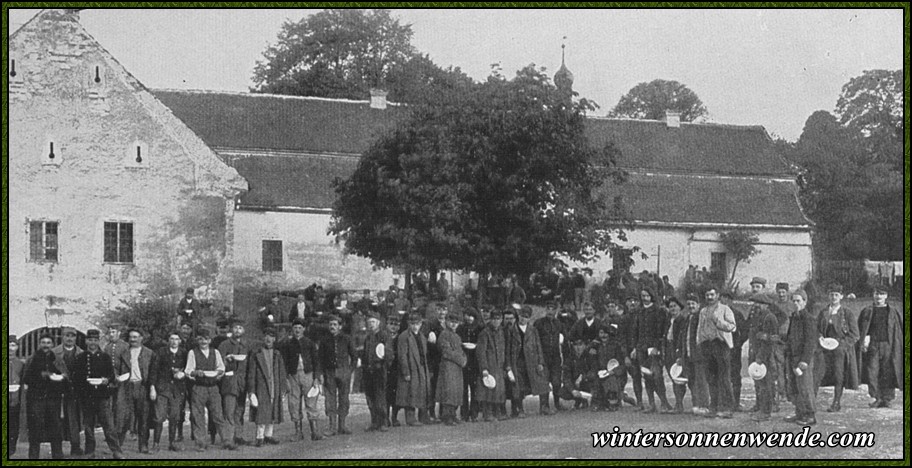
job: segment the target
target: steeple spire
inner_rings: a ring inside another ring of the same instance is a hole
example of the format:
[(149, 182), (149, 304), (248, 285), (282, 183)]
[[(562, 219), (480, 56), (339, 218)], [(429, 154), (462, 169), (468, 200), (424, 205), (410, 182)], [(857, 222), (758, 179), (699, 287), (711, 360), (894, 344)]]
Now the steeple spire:
[[(562, 53), (561, 66), (555, 74), (553, 79), (555, 84), (559, 91), (565, 93), (568, 99), (572, 96), (573, 75), (565, 65), (565, 52), (566, 44), (562, 43), (561, 47)], [(563, 40), (567, 40), (567, 36), (564, 36)]]

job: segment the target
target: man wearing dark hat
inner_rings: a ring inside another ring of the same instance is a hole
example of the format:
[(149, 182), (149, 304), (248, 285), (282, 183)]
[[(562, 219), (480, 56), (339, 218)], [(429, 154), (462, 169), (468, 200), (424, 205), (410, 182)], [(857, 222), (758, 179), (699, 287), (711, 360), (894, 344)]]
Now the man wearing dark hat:
[(291, 335), (278, 344), (278, 349), (282, 355), (287, 377), (286, 385), (288, 389), (288, 410), (291, 418), (295, 425), (296, 437), (300, 439), (304, 439), (303, 425), (302, 400), (311, 432), (311, 440), (315, 441), (324, 439), (322, 433), (318, 428), (319, 414), (317, 407), (317, 397), (307, 397), (308, 392), (313, 388), (322, 386), (323, 379), (315, 343), (305, 333), (305, 319), (299, 317), (293, 322)]
[[(244, 324), (241, 320), (235, 319), (230, 322), (231, 330), (231, 337), (223, 341), (217, 349), (223, 358), (225, 365), (225, 375), (221, 380), (219, 385), (222, 401), (223, 416), (226, 423), (225, 434), (235, 445), (246, 445), (247, 443), (243, 438), (243, 423), (247, 397), (245, 388), (246, 384), (246, 373), (248, 364), (246, 360), (250, 350), (244, 338), (245, 330)], [(210, 437), (214, 439), (215, 431), (210, 423)]]
[(361, 359), (363, 369), (363, 376), (362, 380), (366, 400), (371, 416), (371, 423), (367, 431), (387, 431), (385, 423), (387, 419), (387, 403), (386, 399), (388, 368), (392, 358), (391, 348), (393, 344), (390, 335), (382, 329), (379, 314), (374, 311), (368, 311), (366, 320), (367, 332), (365, 336)]
[[(495, 416), (499, 419), (506, 419), (506, 415), (502, 413), (501, 406), (506, 400), (505, 372), (506, 348), (504, 334), (502, 330), (503, 313), (496, 309), (491, 312), (490, 321), (479, 334), (476, 350), (478, 365), (481, 374), (476, 386), (478, 399), (481, 403), (485, 422), (490, 422), (494, 420)], [(495, 385), (492, 389), (485, 385), (484, 379), (489, 376), (493, 378)]]
[(177, 307), (178, 311), (178, 324), (185, 323), (189, 323), (195, 328), (199, 320), (201, 309), (202, 309), (199, 301), (194, 296), (194, 288), (188, 287), (185, 291), (185, 295), (179, 302)]
[(220, 349), (221, 344), (228, 340), (231, 336), (232, 320), (227, 318), (218, 318), (216, 321), (216, 336), (212, 340), (210, 347), (214, 349)]
[(462, 347), (462, 343), (456, 331), (462, 319), (458, 314), (451, 312), (447, 314), (446, 322), (447, 326), (438, 338), (438, 346), (441, 356), (437, 386), (435, 393), (435, 401), (440, 404), (440, 419), (447, 425), (453, 426), (462, 422), (457, 420), (456, 409), (463, 402), (463, 370), (467, 362), (467, 357)]
[(575, 402), (574, 409), (585, 408), (589, 403), (580, 392), (593, 392), (592, 380), (588, 376), (597, 371), (597, 352), (593, 354), (588, 352), (590, 344), (580, 337), (571, 340), (570, 352), (565, 354), (562, 369), (562, 375), (561, 398)]
[(350, 404), (349, 395), (353, 370), (356, 366), (358, 356), (350, 336), (342, 332), (342, 318), (332, 315), (329, 319), (329, 334), (317, 347), (320, 365), (324, 377), (325, 401), (325, 409), (331, 425), (325, 435), (352, 434), (346, 425)]
[(427, 408), (427, 415), (420, 411), (419, 418), (425, 423), (437, 422), (434, 399), (436, 388), (438, 371), (441, 357), (437, 343), (437, 339), (446, 327), (446, 318), (448, 311), (444, 304), (439, 303), (434, 306), (434, 316), (423, 323), (421, 331), (423, 335), (427, 338), (429, 379), (431, 387), (431, 391)]
[(670, 413), (672, 409), (667, 400), (662, 363), (662, 354), (665, 348), (666, 334), (669, 327), (667, 311), (657, 303), (659, 299), (654, 290), (649, 287), (643, 287), (640, 292), (642, 310), (638, 315), (639, 319), (636, 323), (636, 346), (632, 352), (631, 358), (636, 360), (640, 366), (651, 371), (651, 375), (643, 375), (649, 405), (644, 411), (648, 413), (655, 413), (657, 410), (654, 396), (658, 396), (661, 406), (661, 413)]
[(540, 413), (544, 415), (552, 415), (548, 404), (549, 392), (548, 382), (541, 345), (537, 331), (531, 325), (532, 308), (524, 305), (519, 314), (518, 322), (508, 335), (509, 339), (506, 345), (507, 353), (506, 366), (507, 376), (513, 383), (513, 393), (511, 397), (511, 407), (515, 416), (521, 418), (525, 417), (523, 402), (526, 395), (539, 395)]
[(775, 299), (759, 292), (751, 297), (753, 304), (750, 315), (749, 362), (765, 365), (767, 370), (766, 376), (759, 380), (754, 379), (757, 399), (756, 412), (750, 417), (754, 422), (768, 421), (773, 408), (773, 402), (775, 398), (775, 379), (778, 374), (774, 355), (774, 345), (782, 341), (779, 335), (779, 322), (769, 309)]
[(791, 320), (787, 339), (788, 347), (787, 355), (789, 360), (789, 369), (792, 376), (790, 380), (790, 390), (795, 407), (795, 414), (785, 418), (785, 422), (794, 422), (802, 426), (816, 425), (816, 420), (814, 376), (815, 357), (817, 353), (819, 333), (817, 329), (816, 317), (812, 316), (812, 311), (807, 308), (807, 295), (805, 291), (796, 291), (792, 296), (792, 300), (796, 307), (796, 311)]
[(165, 420), (168, 420), (168, 447), (170, 451), (181, 452), (182, 448), (176, 438), (187, 395), (186, 376), (184, 371), (186, 367), (188, 351), (181, 344), (180, 334), (176, 331), (172, 331), (168, 336), (168, 346), (159, 349), (152, 377), (152, 386), (155, 390), (156, 396), (154, 407), (155, 428), (153, 442), (153, 452), (158, 451)]
[(211, 341), (209, 329), (199, 328), (196, 333), (197, 337), (197, 347), (188, 353), (187, 364), (184, 372), (194, 382), (190, 392), (190, 405), (196, 437), (196, 450), (203, 453), (207, 448), (205, 437), (206, 429), (203, 425), (206, 411), (216, 424), (226, 449), (233, 450), (237, 448), (232, 439), (226, 436), (226, 422), (223, 417), (221, 398), (218, 387), (219, 379), (225, 375), (225, 365), (222, 357), (218, 350), (210, 348)]
[(874, 290), (874, 303), (860, 312), (859, 325), (863, 363), (861, 375), (862, 382), (867, 384), (870, 396), (876, 400), (868, 406), (874, 408), (888, 408), (895, 395), (895, 389), (901, 388), (904, 381), (903, 350), (903, 341), (904, 319), (901, 310), (887, 303), (888, 292), (883, 286), (877, 286)]
[(766, 278), (758, 277), (753, 277), (750, 283), (751, 290), (751, 294), (757, 294), (763, 292), (766, 286), (767, 282)]
[(681, 350), (684, 372), (688, 377), (688, 387), (691, 393), (693, 415), (702, 416), (709, 416), (710, 398), (708, 384), (706, 377), (706, 367), (703, 363), (704, 359), (697, 341), (699, 328), (700, 312), (700, 302), (698, 296), (694, 294), (688, 294), (685, 298), (686, 332), (682, 342), (677, 346)]
[(774, 412), (778, 411), (780, 401), (787, 399), (789, 382), (792, 375), (787, 369), (786, 351), (787, 345), (784, 339), (787, 335), (789, 329), (790, 321), (796, 310), (790, 298), (789, 291), (789, 284), (785, 282), (780, 282), (776, 284), (776, 292), (777, 298), (774, 304), (770, 307), (770, 311), (774, 314), (779, 324), (779, 336), (784, 338), (780, 341), (773, 343), (773, 358), (775, 362), (777, 373), (775, 376), (774, 395), (774, 403), (773, 401)]
[(386, 352), (389, 356), (386, 381), (385, 396), (387, 406), (384, 410), (388, 417), (384, 424), (388, 427), (398, 427), (400, 424), (398, 420), (398, 416), (399, 408), (396, 403), (396, 394), (398, 374), (398, 363), (396, 345), (396, 341), (401, 330), (400, 329), (400, 315), (396, 312), (390, 312), (386, 318), (385, 329), (389, 338), (390, 345), (386, 347)]
[[(79, 456), (83, 454), (80, 444), (80, 432), (82, 428), (81, 411), (79, 405), (79, 400), (74, 390), (72, 381), (67, 380), (64, 386), (65, 390), (63, 395), (64, 433), (64, 440), (70, 442), (70, 456)], [(74, 327), (63, 327), (63, 342), (51, 350), (55, 355), (64, 362), (68, 369), (72, 369), (77, 357), (84, 352), (76, 343), (77, 333)]]
[(741, 412), (745, 410), (741, 404), (742, 382), (742, 356), (744, 345), (748, 342), (750, 329), (749, 318), (749, 308), (746, 312), (744, 307), (736, 307), (733, 302), (733, 295), (728, 291), (720, 293), (720, 301), (732, 309), (735, 318), (736, 328), (731, 334), (732, 338), (732, 346), (730, 358), (730, 375), (732, 386), (734, 406), (733, 410), (737, 412)]
[(815, 369), (817, 386), (834, 386), (834, 399), (827, 412), (837, 412), (841, 410), (841, 399), (844, 388), (855, 389), (858, 383), (857, 361), (855, 351), (855, 344), (858, 340), (859, 334), (857, 317), (854, 312), (841, 304), (843, 293), (842, 285), (832, 284), (828, 289), (829, 304), (818, 313), (818, 330), (822, 338), (834, 338), (838, 344), (836, 348), (831, 350), (823, 349), (823, 364), (822, 369)]
[(131, 427), (127, 422), (135, 420), (138, 431), (138, 448), (141, 453), (150, 453), (148, 444), (149, 438), (149, 429), (148, 418), (154, 393), (151, 388), (152, 369), (156, 366), (154, 352), (149, 348), (143, 345), (143, 335), (141, 331), (135, 328), (128, 331), (129, 348), (119, 356), (114, 366), (115, 373), (118, 377), (119, 387), (118, 401), (120, 406), (117, 410), (123, 415), (120, 421), (121, 425), (118, 429), (118, 443), (123, 447), (126, 434)]
[(259, 447), (265, 444), (277, 445), (279, 441), (273, 437), (273, 433), (275, 424), (282, 422), (282, 398), (287, 386), (286, 366), (281, 352), (275, 349), (276, 337), (276, 330), (268, 327), (264, 332), (264, 345), (248, 357), (249, 365), (247, 374), (246, 389), (251, 406), (251, 419), (256, 425), (255, 445)]
[(556, 412), (564, 409), (560, 403), (562, 348), (565, 330), (562, 324), (557, 318), (557, 303), (552, 300), (547, 302), (545, 316), (534, 321), (534, 327), (539, 336), (542, 354), (546, 371), (546, 379), (550, 382)]
[[(106, 342), (103, 347), (103, 352), (111, 358), (113, 368), (117, 369), (119, 357), (129, 346), (127, 342), (121, 339), (122, 329), (122, 324), (115, 322), (110, 322), (107, 326)], [(114, 419), (113, 421), (114, 427), (117, 432), (124, 422), (122, 419), (124, 416), (119, 410), (120, 406), (119, 402), (120, 392), (120, 386), (115, 382), (112, 386), (114, 387), (111, 398), (111, 405)], [(134, 421), (126, 421), (128, 427), (132, 427)]]
[(16, 335), (8, 335), (8, 377), (9, 383), (8, 404), (8, 434), (7, 457), (11, 458), (16, 451), (16, 445), (18, 441), (19, 433), (21, 404), (22, 398), (22, 380), (25, 366), (22, 360), (18, 356), (19, 345)]
[[(626, 370), (623, 365), (626, 352), (622, 342), (619, 338), (617, 324), (601, 323), (599, 329), (599, 339), (590, 344), (590, 350), (596, 350), (594, 365), (589, 370), (589, 375), (595, 386), (595, 394), (593, 400), (593, 411), (598, 410), (616, 411), (620, 409), (623, 387), (626, 380)], [(608, 363), (613, 360), (617, 362), (618, 366), (610, 371), (609, 375), (603, 377), (598, 373), (603, 370), (607, 371)]]
[(22, 383), (28, 386), (26, 398), (27, 419), (29, 436), (29, 459), (39, 460), (41, 443), (45, 440), (50, 441), (53, 459), (64, 459), (61, 431), (61, 401), (64, 390), (63, 376), (67, 374), (67, 366), (52, 351), (53, 337), (44, 331), (39, 338), (39, 349), (35, 352), (26, 365)]
[(716, 288), (711, 286), (705, 293), (706, 305), (700, 310), (697, 333), (697, 342), (702, 354), (700, 364), (704, 366), (705, 375), (709, 382), (710, 404), (710, 414), (718, 410), (718, 417), (731, 419), (734, 403), (732, 393), (730, 370), (730, 360), (733, 343), (731, 334), (737, 329), (733, 311), (727, 306), (719, 301), (719, 296)]
[[(632, 380), (632, 385), (635, 398), (636, 407), (641, 411), (645, 409), (642, 401), (643, 377), (640, 368), (640, 358), (632, 352), (636, 349), (638, 338), (638, 326), (642, 319), (642, 308), (638, 291), (633, 288), (627, 288), (628, 293), (626, 297), (625, 304), (626, 313), (624, 313), (619, 322), (619, 330), (622, 340), (625, 344), (625, 349), (629, 354), (625, 357), (624, 366)], [(629, 396), (623, 399), (629, 404), (631, 403)]]
[[(122, 453), (113, 422), (113, 416), (111, 408), (111, 386), (115, 381), (114, 368), (110, 357), (101, 350), (99, 342), (100, 338), (100, 331), (93, 329), (86, 332), (86, 342), (87, 350), (76, 357), (72, 371), (74, 390), (78, 396), (83, 417), (85, 437), (85, 454), (92, 458), (96, 447), (96, 443), (94, 434), (96, 426), (100, 424), (103, 430), (105, 440), (115, 459), (122, 459)], [(88, 379), (100, 379), (100, 383), (92, 382)]]
[(396, 355), (399, 373), (397, 378), (396, 405), (405, 408), (406, 422), (409, 426), (420, 426), (425, 424), (416, 420), (416, 410), (426, 408), (430, 389), (427, 352), (427, 338), (420, 332), (422, 324), (422, 316), (418, 313), (411, 313), (408, 318), (408, 329), (399, 334), (396, 343)]

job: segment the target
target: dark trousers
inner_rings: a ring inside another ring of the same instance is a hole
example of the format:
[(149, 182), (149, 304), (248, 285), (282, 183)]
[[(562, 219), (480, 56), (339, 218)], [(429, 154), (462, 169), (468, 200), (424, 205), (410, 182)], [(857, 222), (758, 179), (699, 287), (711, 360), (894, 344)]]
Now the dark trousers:
[(788, 383), (792, 374), (787, 369), (787, 364), (785, 354), (785, 344), (774, 344), (773, 346), (772, 361), (776, 368), (774, 391), (774, 400), (785, 398), (788, 393)]
[(638, 405), (642, 404), (642, 392), (643, 388), (642, 375), (640, 368), (639, 359), (631, 359), (632, 365), (627, 366), (627, 371), (631, 378), (635, 397)]
[(118, 441), (122, 449), (126, 434), (131, 428), (131, 421), (136, 421), (135, 427), (138, 432), (138, 443), (140, 451), (148, 447), (149, 437), (149, 415), (151, 407), (147, 388), (140, 382), (125, 382), (120, 390), (118, 411), (122, 414), (121, 426), (118, 429)]
[[(652, 376), (643, 376), (645, 384), (647, 395), (650, 405), (654, 405), (654, 395), (658, 396), (660, 401), (663, 405), (667, 405), (667, 400), (663, 369), (661, 362), (661, 358), (657, 356), (646, 357), (646, 364), (652, 372)], [(647, 353), (644, 351), (644, 355)]]
[(706, 378), (706, 366), (702, 363), (702, 359), (696, 361), (690, 360), (685, 360), (685, 371), (688, 377), (687, 386), (691, 393), (692, 406), (695, 408), (708, 408), (710, 404), (710, 398), (709, 385)]
[(362, 382), (366, 400), (371, 416), (371, 428), (379, 428), (387, 418), (387, 404), (386, 399), (387, 373), (386, 369), (382, 368), (364, 369), (362, 375)]
[(75, 395), (69, 394), (62, 399), (64, 420), (63, 421), (63, 438), (70, 442), (71, 451), (80, 451), (80, 433), (82, 429), (82, 422), (80, 405)]
[(730, 375), (732, 390), (734, 405), (740, 405), (742, 385), (742, 377), (741, 373), (742, 369), (742, 357), (743, 343), (742, 346), (732, 348), (730, 358)]
[(392, 421), (398, 419), (399, 407), (395, 405), (396, 400), (398, 371), (393, 365), (387, 370), (387, 380), (388, 384), (385, 390), (386, 394), (386, 401), (388, 405), (389, 419), (391, 425)]
[[(245, 409), (247, 394), (243, 393), (240, 395), (222, 395), (222, 415), (225, 423), (224, 436), (229, 438), (222, 442), (231, 442), (242, 435), (243, 417)], [(216, 423), (211, 416), (208, 419), (208, 432), (213, 439), (218, 432), (218, 428)]]
[(757, 404), (757, 408), (758, 412), (765, 415), (769, 415), (772, 411), (773, 406), (777, 393), (776, 386), (779, 375), (775, 360), (771, 358), (766, 361), (767, 373), (763, 379), (758, 380), (754, 380), (756, 390)]
[(463, 421), (467, 421), (471, 419), (477, 418), (480, 411), (480, 405), (477, 400), (476, 391), (476, 386), (478, 373), (477, 369), (463, 369), (463, 403), (460, 408), (460, 414)]
[(190, 405), (192, 422), (196, 436), (196, 444), (200, 446), (206, 446), (205, 435), (207, 431), (203, 424), (206, 420), (206, 412), (208, 411), (209, 416), (215, 423), (221, 435), (223, 441), (230, 442), (225, 436), (225, 421), (223, 417), (221, 396), (217, 386), (193, 385), (191, 392)]
[(350, 402), (349, 398), (351, 378), (351, 369), (343, 368), (344, 369), (326, 370), (324, 374), (324, 388), (326, 392), (325, 399), (325, 411), (327, 416), (331, 417), (336, 416), (347, 417), (349, 410)]
[(154, 406), (155, 434), (153, 443), (158, 444), (160, 441), (164, 421), (168, 421), (169, 425), (168, 434), (168, 440), (169, 444), (174, 444), (176, 429), (180, 424), (184, 407), (186, 396), (183, 392), (171, 392), (158, 395)]
[(105, 441), (112, 453), (117, 453), (121, 452), (121, 448), (115, 428), (112, 408), (111, 403), (111, 398), (99, 398), (95, 399), (85, 399), (81, 401), (82, 414), (85, 437), (85, 454), (93, 454), (96, 448), (95, 429), (98, 424), (102, 426)]
[(731, 354), (730, 349), (726, 343), (719, 338), (701, 343), (702, 359), (701, 363), (705, 366), (706, 378), (709, 385), (710, 405), (710, 411), (728, 412), (733, 410), (733, 400), (730, 367), (730, 360)]
[[(559, 401), (562, 382), (561, 374), (562, 370), (559, 360), (558, 362), (547, 365), (545, 369), (547, 379), (551, 385), (553, 399), (555, 407), (559, 407), (560, 405)], [(545, 399), (543, 404), (547, 405), (547, 399)]]
[(799, 366), (799, 360), (792, 358), (789, 367), (789, 371), (793, 376), (789, 379), (790, 391), (795, 407), (795, 414), (800, 419), (815, 418), (815, 363), (813, 358), (807, 363), (808, 367), (800, 377), (793, 372)]
[(50, 441), (53, 459), (64, 459), (62, 447), (61, 422), (60, 414), (62, 403), (60, 399), (51, 397), (39, 398), (35, 395), (27, 400), (27, 418), (29, 437), (29, 459), (39, 459), (41, 443), (45, 440)]
[(893, 386), (896, 381), (893, 363), (893, 357), (892, 348), (889, 342), (885, 341), (872, 341), (867, 352), (864, 357), (864, 364), (866, 367), (869, 382), (868, 389), (870, 396), (878, 400), (889, 402), (895, 398), (895, 390)]
[(8, 434), (7, 457), (10, 458), (16, 451), (16, 447), (19, 438), (20, 418), (20, 413), (21, 407), (18, 403), (18, 394), (17, 397), (17, 405), (13, 406), (8, 406)]

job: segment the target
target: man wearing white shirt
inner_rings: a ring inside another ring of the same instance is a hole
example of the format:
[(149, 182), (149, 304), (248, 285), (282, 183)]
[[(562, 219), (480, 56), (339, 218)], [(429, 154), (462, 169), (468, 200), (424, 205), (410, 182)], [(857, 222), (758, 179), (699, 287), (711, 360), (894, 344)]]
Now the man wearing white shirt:
[(232, 439), (226, 436), (226, 425), (222, 413), (222, 403), (218, 385), (219, 381), (225, 374), (225, 366), (219, 351), (210, 348), (211, 339), (209, 330), (202, 328), (197, 331), (197, 341), (198, 347), (189, 352), (185, 372), (194, 382), (190, 394), (190, 407), (196, 436), (197, 451), (205, 451), (207, 446), (204, 434), (206, 434), (205, 420), (205, 412), (207, 409), (210, 417), (215, 423), (227, 450), (235, 450), (237, 447)]
[(710, 412), (718, 411), (717, 415), (722, 418), (731, 418), (734, 403), (730, 372), (731, 351), (733, 344), (732, 334), (737, 328), (733, 311), (727, 306), (719, 302), (719, 295), (714, 287), (705, 292), (707, 304), (700, 312), (697, 333), (697, 342), (702, 352), (703, 358), (699, 365), (705, 365), (707, 380), (712, 383), (709, 387), (710, 391)]

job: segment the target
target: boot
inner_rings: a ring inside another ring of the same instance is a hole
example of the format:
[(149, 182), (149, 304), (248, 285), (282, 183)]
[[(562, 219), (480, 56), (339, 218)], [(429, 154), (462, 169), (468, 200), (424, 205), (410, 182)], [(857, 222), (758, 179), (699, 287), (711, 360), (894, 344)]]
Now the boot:
[[(175, 426), (177, 433), (175, 441), (178, 442), (183, 442), (184, 438), (183, 433), (183, 425), (184, 424), (180, 423), (179, 424)], [(170, 424), (169, 422), (169, 426), (170, 428)]]
[(553, 414), (550, 408), (548, 398), (548, 394), (543, 394), (545, 395), (540, 396), (540, 414), (548, 416)]
[(334, 436), (338, 433), (336, 429), (337, 425), (338, 417), (336, 416), (329, 416), (329, 425), (327, 431), (324, 432), (324, 435), (328, 437)]
[(343, 435), (350, 435), (352, 432), (347, 428), (345, 423), (346, 417), (345, 415), (342, 415), (338, 416), (338, 432)]
[(834, 389), (834, 400), (830, 406), (827, 410), (827, 412), (839, 412), (841, 409), (840, 401), (842, 396), (843, 389), (838, 387)]
[(324, 439), (324, 436), (319, 429), (318, 420), (310, 420), (309, 423), (311, 434), (311, 441), (319, 441)]
[(295, 424), (295, 436), (297, 440), (304, 440), (305, 436), (303, 430), (303, 421), (296, 421)]
[(409, 426), (423, 426), (424, 424), (416, 419), (415, 412), (417, 411), (413, 408), (406, 408), (405, 413), (406, 424)]

